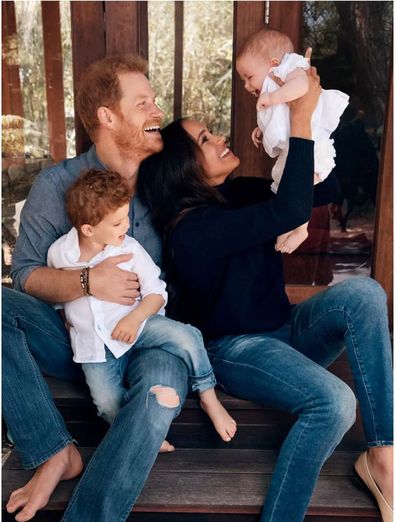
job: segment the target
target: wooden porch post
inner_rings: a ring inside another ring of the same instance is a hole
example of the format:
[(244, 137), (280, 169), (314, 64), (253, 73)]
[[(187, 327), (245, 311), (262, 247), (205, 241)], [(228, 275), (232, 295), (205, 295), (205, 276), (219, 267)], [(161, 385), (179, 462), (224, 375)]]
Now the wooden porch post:
[(148, 25), (147, 2), (131, 1), (106, 1), (105, 4), (106, 55), (108, 56), (120, 53), (126, 53), (135, 52), (147, 59), (148, 55)]
[(66, 158), (66, 132), (64, 102), (63, 73), (62, 44), (61, 37), (60, 12), (59, 1), (41, 1), (42, 13), (45, 68), (46, 91), (50, 150), (51, 157), (56, 162)]
[(23, 105), (22, 100), (20, 79), (19, 75), (18, 54), (16, 24), (14, 1), (2, 1), (2, 46), (3, 50), (2, 63), (2, 115), (11, 114), (23, 117)]
[[(104, 57), (105, 55), (105, 34), (104, 21), (103, 2), (97, 1), (72, 1), (71, 5), (72, 48), (73, 60), (73, 70), (74, 92), (76, 97), (78, 83), (82, 73), (91, 63)], [(86, 132), (76, 111), (75, 113), (76, 147), (76, 153), (79, 154), (87, 150), (92, 143)]]
[(231, 144), (234, 151), (241, 160), (243, 166), (243, 173), (241, 169), (236, 169), (236, 175), (259, 176), (263, 176), (269, 173), (271, 164), (270, 160), (262, 148), (256, 149), (254, 146), (250, 137), (253, 129), (257, 126), (256, 107), (255, 109), (256, 102), (249, 93), (245, 90), (242, 82), (235, 71), (235, 62), (236, 54), (242, 42), (252, 33), (264, 27), (265, 7), (266, 2), (262, 1), (237, 1), (234, 5), (233, 53), (232, 104)]
[(384, 288), (388, 297), (388, 304), (389, 316), (392, 323), (393, 315), (393, 75), (393, 71), (392, 58), (391, 56), (389, 71), (389, 84), (388, 99), (381, 152), (381, 161), (379, 171), (379, 181), (376, 205), (376, 218), (374, 236), (372, 275)]

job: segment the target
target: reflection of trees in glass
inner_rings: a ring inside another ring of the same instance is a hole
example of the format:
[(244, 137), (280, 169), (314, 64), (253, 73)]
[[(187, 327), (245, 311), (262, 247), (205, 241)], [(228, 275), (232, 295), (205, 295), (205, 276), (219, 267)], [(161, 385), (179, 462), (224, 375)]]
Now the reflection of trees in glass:
[(392, 32), (393, 3), (384, 1), (368, 2), (304, 2), (304, 47), (313, 46), (313, 63), (318, 66), (323, 85), (327, 88), (337, 88), (351, 94), (351, 103), (356, 111), (363, 111), (366, 123), (375, 129), (379, 129), (383, 125), (388, 84), (388, 69)]
[[(183, 95), (183, 115), (196, 117), (206, 122), (209, 127), (226, 135), (230, 134), (231, 108), (232, 40), (233, 28), (233, 1), (206, 1), (202, 2), (184, 1)], [(174, 34), (174, 3), (151, 1), (148, 5), (149, 33), (149, 64), (150, 80), (157, 94), (158, 103), (165, 112), (165, 124), (173, 120), (174, 60), (175, 43)]]
[(164, 1), (148, 1), (148, 21), (149, 51), (149, 73), (150, 81), (157, 95), (157, 100), (158, 104), (165, 113), (164, 124), (170, 123), (173, 119), (173, 99), (174, 77), (174, 48), (175, 44), (174, 25), (174, 2)]
[(233, 28), (233, 1), (190, 2), (186, 1), (184, 7), (184, 33), (183, 114), (193, 116), (206, 122), (208, 127), (227, 136), (230, 134), (231, 109), (232, 42)]
[[(14, 3), (15, 7), (18, 47), (19, 69), (20, 73), (24, 115), (25, 119), (30, 120), (36, 129), (40, 130), (38, 138), (34, 143), (35, 146), (49, 152), (47, 115), (45, 91), (45, 81), (42, 26), (41, 11), (41, 5), (39, 1), (20, 1)], [(26, 143), (27, 151), (32, 144)]]
[[(32, 0), (15, 2), (15, 8), (17, 31), (18, 53), (17, 61), (19, 65), (23, 103), (24, 118), (30, 122), (25, 128), (25, 149), (28, 154), (38, 157), (47, 154), (49, 150), (44, 59), (41, 6), (41, 1)], [(64, 0), (60, 2), (61, 20), (61, 31), (63, 54), (65, 111), (67, 134), (67, 153), (72, 156), (75, 152), (74, 135), (74, 107), (72, 69), (70, 2)]]
[(74, 95), (73, 84), (72, 61), (71, 23), (70, 5), (70, 1), (66, 0), (61, 0), (60, 3), (61, 28), (62, 48), (63, 70), (64, 92), (65, 115), (66, 121), (67, 156), (70, 157), (75, 155), (75, 139), (74, 116)]

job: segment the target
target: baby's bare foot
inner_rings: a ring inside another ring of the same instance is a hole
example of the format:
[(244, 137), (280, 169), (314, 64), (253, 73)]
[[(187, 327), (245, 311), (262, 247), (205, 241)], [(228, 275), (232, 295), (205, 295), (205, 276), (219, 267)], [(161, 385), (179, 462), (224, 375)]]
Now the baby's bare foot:
[(292, 232), (288, 232), (286, 233), (281, 235), (277, 237), (277, 241), (275, 245), (275, 250), (277, 251), (281, 251), (281, 248), (284, 243), (285, 243)]
[(75, 446), (72, 444), (67, 446), (44, 463), (38, 467), (35, 473), (29, 482), (24, 486), (16, 490), (12, 493), (8, 502), (6, 508), (9, 513), (13, 513), (20, 508), (24, 508), (14, 517), (17, 522), (24, 522), (32, 519), (38, 510), (43, 508), (48, 502), (53, 492), (60, 481), (72, 479), (80, 474), (83, 468), (81, 456)]
[(203, 410), (205, 411), (212, 421), (216, 430), (224, 441), (229, 442), (234, 436), (237, 430), (236, 421), (232, 418), (219, 401), (213, 388), (200, 394), (200, 403)]
[(174, 452), (175, 451), (175, 447), (172, 445), (166, 440), (165, 439), (161, 446), (159, 452), (160, 453)]
[(288, 236), (286, 240), (278, 246), (277, 250), (283, 253), (291, 254), (295, 250), (306, 240), (308, 236), (308, 232), (306, 230), (302, 230), (296, 229), (290, 234)]

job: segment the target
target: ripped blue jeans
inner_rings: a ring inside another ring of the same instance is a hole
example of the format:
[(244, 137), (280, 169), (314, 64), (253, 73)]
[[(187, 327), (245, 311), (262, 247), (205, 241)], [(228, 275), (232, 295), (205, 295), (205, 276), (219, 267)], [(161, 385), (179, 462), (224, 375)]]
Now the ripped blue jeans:
[(150, 317), (147, 321), (142, 332), (134, 345), (122, 357), (116, 358), (106, 346), (106, 362), (86, 363), (81, 364), (94, 403), (97, 407), (98, 415), (111, 424), (117, 413), (127, 400), (127, 391), (124, 377), (130, 355), (137, 350), (142, 350), (156, 347), (178, 357), (186, 364), (189, 375), (189, 381), (192, 391), (202, 392), (215, 387), (216, 382), (203, 341), (200, 331), (193, 327), (157, 314)]
[[(68, 522), (94, 522), (125, 521), (142, 489), (173, 419), (178, 415), (188, 390), (188, 371), (184, 361), (160, 348), (131, 351), (125, 371), (124, 380), (127, 389), (125, 404), (119, 412), (106, 435), (96, 450), (74, 491), (63, 519)], [(3, 288), (3, 307), (2, 393), (3, 414), (25, 468), (34, 469), (73, 442), (62, 417), (56, 407), (41, 372), (66, 380), (84, 380), (80, 365), (73, 363), (68, 334), (60, 317), (51, 306), (38, 299), (14, 290)], [(165, 406), (152, 389), (159, 386), (171, 388), (177, 393), (179, 405)]]

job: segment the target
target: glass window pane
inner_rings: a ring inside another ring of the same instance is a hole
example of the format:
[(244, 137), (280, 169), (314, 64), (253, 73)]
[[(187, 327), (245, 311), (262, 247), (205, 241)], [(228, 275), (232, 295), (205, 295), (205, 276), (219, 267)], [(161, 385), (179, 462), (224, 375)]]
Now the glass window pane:
[(184, 6), (184, 43), (183, 66), (183, 115), (194, 117), (202, 121), (206, 122), (207, 126), (215, 132), (230, 136), (231, 114), (231, 94), (233, 35), (233, 1), (185, 1)]
[(166, 1), (148, 1), (148, 24), (149, 46), (149, 77), (152, 86), (157, 95), (157, 100), (158, 104), (165, 114), (164, 119), (164, 126), (173, 120), (173, 104), (174, 100), (173, 96), (174, 84), (174, 54), (175, 42), (174, 19), (174, 2)]
[[(5, 46), (7, 51), (3, 54), (4, 66), (8, 68), (12, 67), (20, 82), (20, 89), (14, 85), (12, 89), (7, 88), (11, 98), (8, 106), (2, 116), (2, 254), (2, 282), (10, 282), (10, 269), (12, 254), (19, 228), (20, 213), (30, 189), (38, 173), (53, 162), (50, 156), (50, 146), (48, 132), (48, 120), (45, 77), (43, 31), (41, 1), (20, 1), (10, 3), (9, 14), (15, 6), (16, 33), (9, 36)], [(75, 155), (74, 138), (74, 118), (72, 72), (70, 14), (70, 2), (60, 2), (61, 16), (62, 46), (64, 73), (64, 91), (67, 132), (68, 155)], [(22, 101), (21, 113), (15, 114), (13, 108), (18, 106), (15, 100), (20, 97)]]
[(70, 5), (70, 1), (62, 0), (60, 2), (61, 32), (62, 44), (63, 74), (64, 99), (65, 109), (66, 135), (67, 153), (67, 157), (72, 157), (76, 154), (75, 145), (74, 107), (73, 71), (72, 64), (71, 20)]
[(313, 47), (312, 63), (318, 68), (323, 89), (338, 89), (350, 95), (350, 102), (333, 137), (337, 155), (335, 172), (341, 188), (340, 199), (333, 204), (314, 210), (309, 225), (310, 236), (300, 247), (297, 254), (284, 257), (287, 283), (297, 283), (313, 285), (332, 284), (354, 275), (370, 275), (375, 217), (375, 210), (381, 144), (387, 97), (393, 9), (392, 2), (304, 2), (304, 17), (303, 48)]

